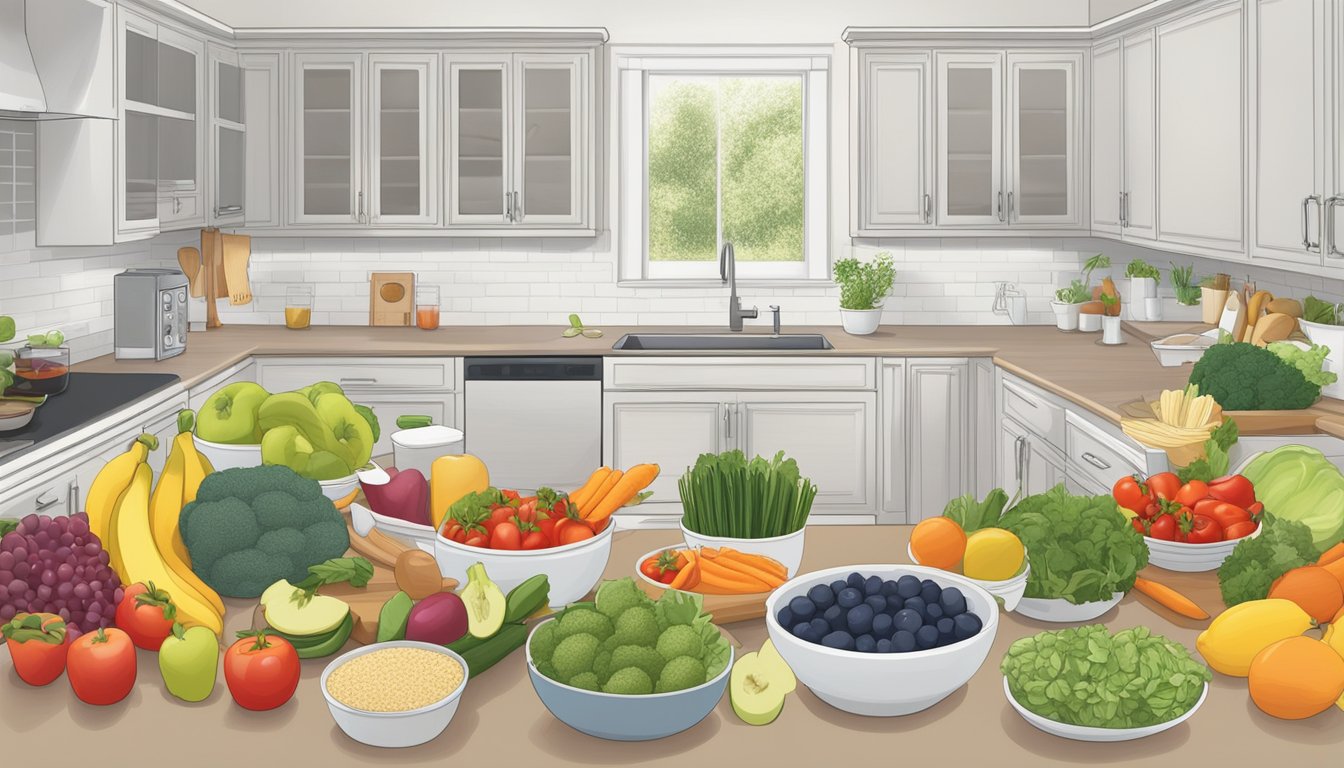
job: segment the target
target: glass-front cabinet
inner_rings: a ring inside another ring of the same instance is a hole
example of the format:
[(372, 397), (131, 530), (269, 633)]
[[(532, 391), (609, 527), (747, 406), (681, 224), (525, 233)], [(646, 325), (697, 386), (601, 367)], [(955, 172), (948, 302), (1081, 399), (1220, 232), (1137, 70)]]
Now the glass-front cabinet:
[(943, 53), (937, 53), (938, 70), (938, 173), (940, 190), (939, 219), (941, 224), (995, 225), (1006, 221), (1005, 193), (1002, 176), (1002, 83), (1003, 53)]
[(1008, 189), (1007, 214), (1010, 222), (1028, 224), (1073, 223), (1080, 220), (1077, 189), (1079, 154), (1077, 135), (1078, 95), (1077, 86), (1082, 57), (1075, 53), (1043, 54), (1009, 52), (1008, 57), (1009, 101), (1008, 115), (1010, 178)]
[(438, 68), (436, 55), (379, 54), (369, 56), (368, 75), (370, 85), (369, 96), (368, 186), (370, 224), (435, 224), (438, 220), (438, 146), (437, 118)]
[(237, 52), (213, 46), (209, 52), (211, 92), (211, 162), (209, 167), (213, 168), (212, 191), (209, 214), (212, 225), (240, 225), (245, 219), (246, 132), (244, 108), (244, 79)]
[(291, 209), (295, 223), (364, 224), (367, 209), (362, 190), (358, 151), (360, 122), (355, 110), (360, 100), (361, 73), (364, 56), (360, 54), (295, 53), (293, 57), (295, 82), (292, 90), (294, 107), (292, 156), (294, 204)]

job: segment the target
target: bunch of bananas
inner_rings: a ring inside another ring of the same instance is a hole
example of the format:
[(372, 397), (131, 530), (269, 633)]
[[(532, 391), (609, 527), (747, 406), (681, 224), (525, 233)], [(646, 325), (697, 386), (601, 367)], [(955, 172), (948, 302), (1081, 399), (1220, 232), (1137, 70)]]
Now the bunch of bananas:
[(185, 627), (204, 626), (218, 635), (222, 633), (225, 607), (220, 597), (193, 572), (178, 529), (178, 518), (183, 505), (194, 499), (202, 479), (213, 470), (207, 459), (198, 453), (191, 436), (192, 413), (184, 410), (178, 417), (179, 434), (175, 438), (157, 486), (153, 486), (153, 472), (147, 462), (149, 451), (156, 449), (159, 441), (152, 435), (140, 435), (126, 452), (110, 460), (93, 480), (87, 498), (86, 507), (91, 529), (109, 553), (110, 565), (124, 584), (155, 582), (167, 590), (177, 610), (178, 619)]
[(1183, 390), (1169, 390), (1162, 392), (1157, 402), (1149, 404), (1154, 414), (1153, 419), (1133, 418), (1122, 418), (1121, 426), (1124, 433), (1142, 444), (1156, 448), (1169, 449), (1192, 445), (1202, 445), (1221, 422), (1221, 409), (1210, 395), (1199, 395), (1197, 386), (1192, 385)]

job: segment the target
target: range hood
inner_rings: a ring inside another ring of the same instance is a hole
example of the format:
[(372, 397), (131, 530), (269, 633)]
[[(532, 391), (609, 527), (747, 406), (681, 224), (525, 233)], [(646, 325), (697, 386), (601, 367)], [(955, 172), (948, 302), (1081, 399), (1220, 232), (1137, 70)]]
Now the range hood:
[(0, 119), (38, 120), (80, 118), (114, 118), (115, 112), (112, 96), (114, 90), (112, 8), (106, 0), (0, 0)]

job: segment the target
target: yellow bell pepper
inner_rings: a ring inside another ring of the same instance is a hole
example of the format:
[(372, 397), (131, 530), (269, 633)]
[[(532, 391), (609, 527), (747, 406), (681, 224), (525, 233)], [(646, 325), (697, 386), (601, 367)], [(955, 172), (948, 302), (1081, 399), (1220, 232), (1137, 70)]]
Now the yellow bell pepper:
[(431, 518), (436, 529), (441, 527), (451, 505), (468, 493), (485, 491), (490, 485), (488, 470), (485, 464), (478, 458), (469, 454), (440, 456), (431, 464), (430, 494)]

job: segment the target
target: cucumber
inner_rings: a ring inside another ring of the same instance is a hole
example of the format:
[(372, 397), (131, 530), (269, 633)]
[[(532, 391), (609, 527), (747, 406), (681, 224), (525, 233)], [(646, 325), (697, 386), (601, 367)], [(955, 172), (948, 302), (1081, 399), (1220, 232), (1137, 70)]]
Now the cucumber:
[(321, 658), (332, 655), (341, 649), (350, 637), (354, 626), (354, 618), (353, 613), (348, 615), (345, 621), (328, 637), (322, 642), (315, 645), (306, 646), (301, 648), (296, 646), (296, 651), (300, 659), (310, 659)]
[(469, 674), (474, 677), (484, 672), (525, 644), (529, 632), (523, 624), (506, 624), (497, 634), (477, 646), (460, 653), (467, 664)]
[(462, 654), (469, 650), (477, 648), (492, 640), (494, 636), (487, 638), (478, 638), (468, 633), (456, 641), (445, 646), (455, 652)]
[(409, 617), (415, 601), (405, 592), (401, 591), (385, 602), (380, 611), (375, 641), (379, 643), (404, 639)]
[(298, 635), (282, 632), (273, 628), (269, 629), (268, 633), (284, 639), (299, 650), (324, 644), (344, 632), (348, 638), (349, 630), (347, 626), (353, 628), (353, 614), (348, 612), (344, 620), (333, 629), (314, 635)]
[(410, 429), (423, 427), (431, 425), (432, 421), (431, 417), (423, 415), (401, 415), (396, 420), (396, 425), (402, 429)]
[(505, 624), (521, 622), (545, 605), (549, 597), (549, 582), (546, 574), (539, 574), (529, 578), (510, 591), (506, 597), (506, 607), (503, 620)]

